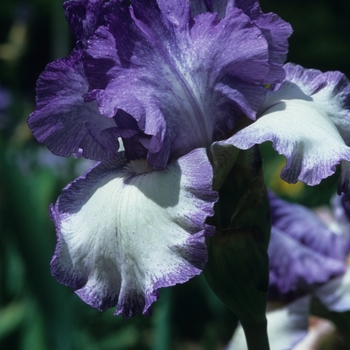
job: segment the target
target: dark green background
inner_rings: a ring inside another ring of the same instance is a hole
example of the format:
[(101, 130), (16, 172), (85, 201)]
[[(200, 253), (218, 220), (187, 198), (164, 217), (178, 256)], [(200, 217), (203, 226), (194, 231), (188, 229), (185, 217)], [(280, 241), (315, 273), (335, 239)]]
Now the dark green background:
[[(44, 148), (33, 139), (26, 125), (26, 117), (34, 109), (35, 81), (48, 62), (68, 54), (74, 44), (59, 0), (0, 1), (0, 53), (9, 47), (13, 52), (8, 59), (0, 56), (0, 86), (11, 92), (12, 102), (7, 112), (8, 117), (0, 130), (0, 349), (5, 350), (46, 350), (94, 349), (98, 350), (121, 349), (221, 349), (229, 339), (235, 326), (235, 319), (213, 294), (202, 277), (194, 279), (186, 284), (161, 291), (161, 298), (155, 305), (153, 318), (139, 316), (127, 321), (113, 315), (113, 310), (102, 314), (85, 305), (68, 288), (61, 286), (50, 276), (49, 265), (55, 243), (54, 227), (48, 218), (47, 208), (49, 203), (55, 201), (61, 188), (77, 176), (74, 159), (62, 160), (53, 167), (39, 160)], [(350, 76), (350, 0), (307, 1), (265, 0), (260, 3), (265, 12), (273, 11), (292, 24), (294, 33), (291, 39), (288, 60), (310, 68), (325, 70), (340, 70)], [(291, 199), (313, 206), (326, 203), (335, 189), (335, 178), (330, 178), (316, 188), (303, 187), (298, 193), (280, 191)], [(281, 160), (275, 157), (267, 145), (262, 148), (265, 159), (267, 181), (273, 187), (277, 178), (273, 169)], [(25, 40), (21, 36), (22, 28), (26, 33)]]

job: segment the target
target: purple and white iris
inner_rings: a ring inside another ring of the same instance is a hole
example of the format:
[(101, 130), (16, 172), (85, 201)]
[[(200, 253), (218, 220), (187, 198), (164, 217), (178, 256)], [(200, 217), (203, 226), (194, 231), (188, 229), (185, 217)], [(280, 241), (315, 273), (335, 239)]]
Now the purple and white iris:
[(254, 123), (236, 134), (231, 139), (236, 147), (246, 149), (257, 143), (272, 141), (273, 147), (287, 158), (287, 162), (281, 173), (281, 178), (290, 183), (295, 183), (299, 180), (309, 185), (319, 184), (321, 180), (333, 174), (336, 169), (336, 165), (341, 164), (341, 175), (339, 181), (338, 192), (350, 196), (350, 147), (350, 86), (349, 81), (341, 72), (331, 72), (323, 73), (317, 70), (304, 68), (287, 63), (284, 67), (286, 74), (285, 80), (270, 91), (258, 113), (258, 120)]
[(215, 150), (228, 151), (234, 146), (244, 149), (266, 140), (272, 140), (276, 149), (287, 157), (287, 166), (281, 175), (288, 181), (302, 180), (312, 185), (334, 172), (335, 165), (342, 163), (341, 190), (349, 193), (348, 177), (350, 154), (349, 111), (349, 83), (340, 73), (322, 73), (290, 65), (284, 66), (292, 27), (273, 13), (263, 14), (256, 0), (223, 1), (151, 0), (131, 0), (131, 5), (121, 0), (69, 0), (64, 3), (67, 19), (77, 40), (76, 47), (69, 56), (49, 64), (38, 80), (36, 109), (29, 117), (28, 123), (35, 137), (57, 155), (64, 156), (79, 152), (83, 157), (99, 161), (97, 165), (66, 187), (50, 212), (57, 229), (58, 242), (51, 265), (53, 274), (58, 281), (73, 288), (86, 303), (100, 310), (117, 306), (116, 313), (128, 318), (138, 312), (149, 314), (151, 305), (159, 297), (156, 289), (184, 282), (201, 273), (207, 261), (205, 237), (215, 233), (215, 227), (206, 224), (207, 217), (213, 215), (219, 188), (213, 187), (213, 180), (222, 170), (214, 166)]
[[(270, 265), (270, 277), (269, 296), (270, 306), (267, 313), (269, 338), (271, 349), (293, 349), (297, 344), (301, 343), (308, 333), (309, 319), (312, 298), (316, 298), (322, 303), (323, 307), (335, 313), (350, 311), (350, 268), (347, 264), (347, 258), (350, 252), (350, 236), (349, 203), (344, 201), (345, 197), (335, 197), (332, 204), (332, 211), (328, 210), (330, 219), (327, 223), (312, 211), (300, 205), (288, 203), (270, 194), (270, 199), (272, 218), (272, 229), (269, 249)], [(239, 327), (227, 349), (234, 349), (243, 350), (247, 348), (243, 330)]]

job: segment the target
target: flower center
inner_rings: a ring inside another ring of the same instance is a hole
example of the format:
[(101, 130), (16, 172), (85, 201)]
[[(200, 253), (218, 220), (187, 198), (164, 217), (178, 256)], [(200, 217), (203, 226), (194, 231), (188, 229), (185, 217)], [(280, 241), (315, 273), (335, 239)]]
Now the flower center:
[(133, 173), (137, 175), (139, 174), (146, 173), (153, 171), (153, 169), (148, 163), (146, 159), (140, 159), (136, 160), (133, 160), (126, 164), (125, 166), (125, 170), (129, 172)]

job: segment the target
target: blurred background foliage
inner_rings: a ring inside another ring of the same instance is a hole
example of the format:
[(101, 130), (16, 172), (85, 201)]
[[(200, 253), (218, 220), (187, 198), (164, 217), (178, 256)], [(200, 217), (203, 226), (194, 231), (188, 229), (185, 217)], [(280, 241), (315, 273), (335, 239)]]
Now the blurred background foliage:
[[(0, 5), (0, 349), (5, 350), (57, 350), (84, 349), (89, 350), (150, 349), (154, 350), (175, 349), (222, 349), (231, 336), (237, 320), (212, 293), (202, 276), (196, 278), (185, 284), (162, 290), (160, 300), (155, 303), (152, 317), (138, 316), (129, 320), (113, 316), (113, 309), (101, 314), (84, 304), (71, 290), (58, 284), (50, 275), (49, 264), (55, 245), (55, 234), (53, 225), (48, 217), (48, 205), (55, 200), (64, 186), (84, 171), (89, 164), (81, 160), (57, 158), (53, 156), (33, 139), (26, 123), (27, 116), (35, 107), (35, 81), (48, 62), (67, 55), (75, 44), (64, 17), (61, 0), (1, 0)], [(273, 11), (292, 24), (295, 32), (290, 40), (290, 53), (287, 60), (309, 67), (325, 70), (341, 70), (350, 78), (350, 1), (346, 0), (261, 0), (261, 6), (265, 12)], [(286, 198), (311, 206), (325, 205), (336, 189), (336, 179), (331, 177), (318, 186), (310, 189), (302, 184), (290, 185), (283, 183), (279, 178), (279, 172), (284, 163), (283, 157), (276, 156), (268, 144), (261, 148), (265, 163), (265, 173), (268, 186)]]

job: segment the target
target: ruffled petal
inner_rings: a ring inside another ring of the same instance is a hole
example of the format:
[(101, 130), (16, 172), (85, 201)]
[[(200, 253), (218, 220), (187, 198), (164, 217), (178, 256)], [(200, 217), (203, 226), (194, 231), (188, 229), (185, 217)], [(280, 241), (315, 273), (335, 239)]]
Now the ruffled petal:
[(270, 244), (268, 252), (270, 260), (270, 275), (269, 300), (280, 300), (288, 302), (313, 291), (318, 285), (328, 282), (331, 278), (341, 275), (347, 269), (344, 261), (328, 257), (308, 247), (301, 241), (297, 241), (283, 232), (273, 227), (272, 231)]
[[(281, 173), (281, 177), (287, 182), (294, 183), (299, 180), (311, 185), (315, 185), (335, 172), (336, 165), (350, 160), (349, 136), (350, 132), (350, 90), (349, 83), (345, 76), (338, 72), (321, 73), (320, 71), (303, 69), (302, 67), (287, 64), (285, 68), (287, 75), (285, 80), (278, 89), (269, 93), (263, 106), (259, 112), (260, 117), (256, 122), (237, 133), (229, 141), (238, 148), (246, 149), (255, 144), (267, 141), (272, 141), (274, 148), (287, 158), (287, 162)], [(344, 175), (340, 190), (348, 190), (348, 181)]]
[[(204, 12), (193, 18), (187, 1), (163, 1), (159, 0), (131, 1), (132, 5), (129, 11), (125, 3), (111, 0), (104, 7), (105, 20), (104, 26), (100, 26), (90, 40), (85, 62), (91, 90), (88, 98), (97, 100), (100, 112), (104, 115), (112, 117), (119, 108), (133, 116), (144, 133), (150, 136), (148, 163), (157, 168), (165, 167), (169, 159), (177, 158), (197, 147), (208, 147), (216, 137), (224, 138), (234, 126), (239, 116), (245, 114), (254, 119), (257, 110), (262, 103), (266, 92), (261, 85), (271, 81), (271, 70), (272, 62), (284, 60), (284, 52), (269, 54), (272, 50), (264, 30), (260, 28), (241, 10), (233, 6), (227, 8), (225, 15), (221, 20), (216, 13)], [(276, 32), (281, 42), (286, 42), (286, 36), (281, 34), (279, 24), (275, 25), (268, 19), (268, 33)], [(191, 129), (191, 137), (187, 136)]]
[(204, 1), (190, 0), (190, 3), (193, 16), (206, 12), (217, 12), (220, 19), (225, 16), (227, 9), (235, 7), (240, 9), (251, 18), (253, 22), (262, 32), (268, 43), (269, 49), (269, 54), (270, 72), (266, 79), (266, 84), (273, 82), (282, 82), (286, 76), (283, 67), (288, 51), (288, 39), (292, 32), (292, 28), (290, 24), (282, 20), (280, 17), (273, 13), (263, 13), (257, 0), (217, 0), (213, 1), (209, 0)]
[(57, 229), (58, 243), (51, 264), (52, 274), (58, 281), (75, 289), (80, 298), (93, 307), (102, 310), (117, 305), (116, 314), (121, 314), (127, 318), (138, 312), (149, 315), (151, 305), (158, 297), (157, 289), (185, 282), (196, 275), (200, 274), (207, 260), (205, 237), (214, 233), (214, 228), (205, 224), (206, 217), (213, 215), (213, 207), (218, 195), (211, 189), (213, 176), (212, 169), (204, 149), (197, 149), (169, 165), (162, 171), (155, 171), (143, 160), (127, 162), (120, 153), (113, 161), (101, 163), (66, 187), (56, 203), (50, 210)]
[(252, 19), (254, 23), (262, 32), (268, 43), (269, 49), (269, 55), (270, 71), (265, 82), (267, 84), (274, 82), (282, 82), (284, 79), (286, 74), (283, 68), (288, 52), (288, 39), (292, 33), (292, 28), (290, 24), (282, 20), (278, 15), (271, 13), (264, 14), (261, 9), (258, 0), (232, 0), (228, 2), (228, 6), (232, 6), (231, 4), (241, 9)]
[[(83, 96), (88, 90), (88, 86), (81, 60), (81, 51), (76, 50), (67, 58), (58, 60), (48, 65), (37, 82), (37, 91), (36, 110), (29, 116), (28, 124), (33, 134), (38, 141), (46, 144), (50, 151), (56, 155), (68, 157), (71, 153), (75, 153), (82, 149), (82, 155), (87, 158), (97, 160), (103, 160), (115, 156), (119, 148), (118, 135), (121, 135), (113, 118), (106, 118), (99, 113), (96, 101), (85, 102)], [(130, 129), (131, 135), (136, 133)]]
[(270, 267), (270, 283), (269, 296), (270, 300), (282, 300), (287, 302), (307, 293), (311, 293), (320, 285), (326, 283), (333, 278), (343, 274), (346, 270), (346, 259), (349, 243), (349, 234), (343, 234), (340, 227), (335, 227), (334, 232), (320, 220), (316, 214), (307, 208), (297, 204), (292, 204), (282, 200), (271, 193), (269, 194), (272, 226), (272, 231), (269, 249)]
[[(268, 334), (270, 346), (271, 349), (276, 349), (291, 350), (297, 344), (306, 336), (308, 329), (308, 317), (310, 300), (310, 296), (306, 296), (298, 299), (296, 301), (276, 310), (267, 312), (268, 328)], [(231, 341), (226, 350), (244, 350), (248, 349), (246, 343), (243, 329), (240, 325), (235, 332)]]
[(316, 253), (341, 261), (345, 261), (347, 253), (347, 249), (349, 240), (349, 233), (340, 234), (338, 227), (333, 231), (323, 223), (313, 211), (301, 205), (290, 203), (279, 198), (270, 192), (269, 195), (272, 220), (273, 227), (279, 230), (296, 241), (311, 249)]
[(75, 36), (77, 40), (85, 46), (87, 43), (88, 38), (92, 35), (99, 25), (102, 20), (101, 16), (101, 12), (103, 4), (106, 0), (76, 0), (72, 1), (65, 1), (63, 5), (64, 9), (65, 9), (66, 17), (70, 25), (71, 29)]

